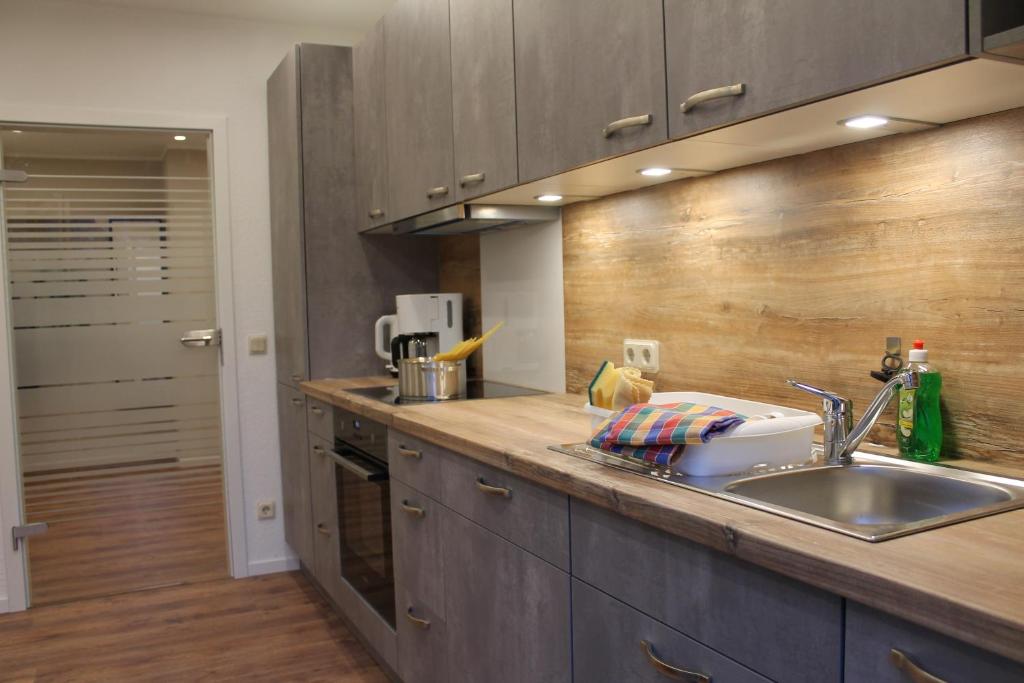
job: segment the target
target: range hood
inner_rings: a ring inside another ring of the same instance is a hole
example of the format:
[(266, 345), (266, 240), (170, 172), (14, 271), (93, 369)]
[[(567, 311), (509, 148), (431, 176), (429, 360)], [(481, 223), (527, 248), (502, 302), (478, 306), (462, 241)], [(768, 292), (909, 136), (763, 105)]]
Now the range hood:
[(425, 236), (463, 234), (519, 225), (548, 222), (558, 219), (560, 215), (560, 208), (556, 206), (486, 204), (458, 204), (396, 222), (371, 231), (376, 233), (385, 232), (393, 234), (410, 234)]

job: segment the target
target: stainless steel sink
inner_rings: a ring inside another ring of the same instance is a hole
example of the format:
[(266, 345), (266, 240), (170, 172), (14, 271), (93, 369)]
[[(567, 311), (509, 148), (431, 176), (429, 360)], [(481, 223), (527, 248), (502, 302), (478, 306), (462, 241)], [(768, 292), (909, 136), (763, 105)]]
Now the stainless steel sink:
[(623, 458), (585, 445), (553, 446), (558, 451), (628, 471), (665, 483), (697, 491), (869, 541), (876, 542), (966, 520), (1024, 507), (1024, 482), (942, 466), (923, 464), (856, 452), (851, 465), (825, 465), (818, 462), (724, 477), (691, 477)]

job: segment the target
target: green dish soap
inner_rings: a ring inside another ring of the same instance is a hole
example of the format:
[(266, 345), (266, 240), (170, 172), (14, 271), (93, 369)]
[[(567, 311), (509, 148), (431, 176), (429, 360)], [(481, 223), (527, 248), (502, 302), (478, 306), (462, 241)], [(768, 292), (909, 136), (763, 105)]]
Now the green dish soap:
[(920, 380), (918, 389), (899, 389), (897, 440), (901, 456), (915, 461), (934, 462), (940, 458), (943, 434), (940, 408), (941, 374), (928, 364), (928, 353), (922, 340), (914, 340), (912, 349), (909, 353), (909, 363), (906, 369), (918, 372)]

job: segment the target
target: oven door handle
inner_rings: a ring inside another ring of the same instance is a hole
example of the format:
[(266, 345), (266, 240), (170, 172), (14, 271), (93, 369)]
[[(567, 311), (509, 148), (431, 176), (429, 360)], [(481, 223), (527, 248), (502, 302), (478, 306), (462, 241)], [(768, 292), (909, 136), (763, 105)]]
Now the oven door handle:
[(339, 466), (344, 468), (364, 481), (371, 482), (383, 481), (388, 479), (388, 473), (386, 469), (380, 468), (370, 469), (348, 457), (347, 453), (355, 453), (352, 451), (339, 452), (335, 450), (331, 450), (328, 454), (333, 461)]

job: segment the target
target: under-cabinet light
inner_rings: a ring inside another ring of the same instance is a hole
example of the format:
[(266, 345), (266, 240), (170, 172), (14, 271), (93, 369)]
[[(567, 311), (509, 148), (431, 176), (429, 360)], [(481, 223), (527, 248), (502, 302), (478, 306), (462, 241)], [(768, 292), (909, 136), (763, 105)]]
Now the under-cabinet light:
[(657, 167), (647, 167), (649, 168), (644, 168), (637, 171), (640, 175), (651, 177), (659, 177), (671, 174), (673, 172), (671, 168)]
[(860, 115), (839, 122), (848, 127), (860, 129), (868, 129), (883, 126), (889, 123), (889, 118), (875, 115)]

